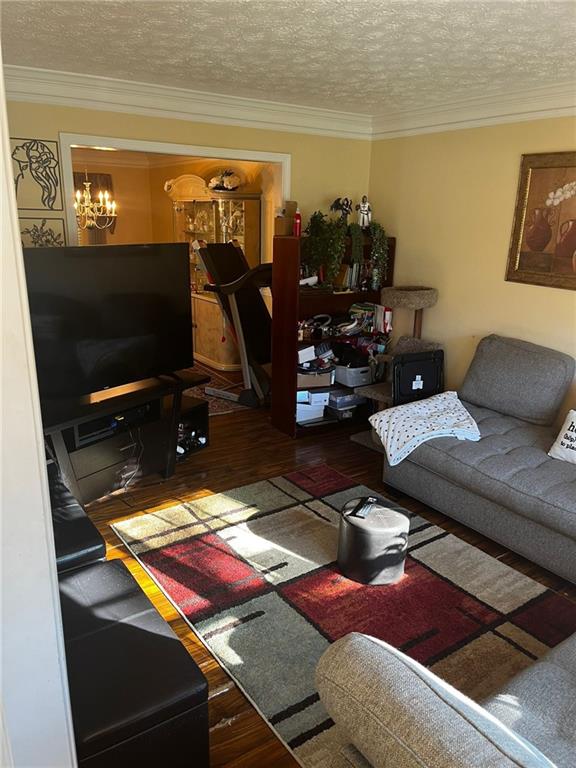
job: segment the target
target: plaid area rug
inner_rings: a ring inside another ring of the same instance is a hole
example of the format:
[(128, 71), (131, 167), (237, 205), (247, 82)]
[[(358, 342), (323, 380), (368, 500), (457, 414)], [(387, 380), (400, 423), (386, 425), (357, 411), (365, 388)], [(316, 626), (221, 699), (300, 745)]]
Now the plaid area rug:
[(316, 467), (237, 488), (115, 524), (113, 528), (282, 739), (306, 768), (326, 766), (337, 745), (338, 735), (315, 690), (314, 670), (319, 657), (331, 642), (351, 631), (360, 631), (382, 639), (401, 649), (476, 700), (482, 699), (576, 630), (576, 604), (421, 518), (412, 516), (405, 576), (395, 585), (367, 587), (344, 578), (335, 567), (339, 511), (347, 500), (376, 493), (324, 465)]

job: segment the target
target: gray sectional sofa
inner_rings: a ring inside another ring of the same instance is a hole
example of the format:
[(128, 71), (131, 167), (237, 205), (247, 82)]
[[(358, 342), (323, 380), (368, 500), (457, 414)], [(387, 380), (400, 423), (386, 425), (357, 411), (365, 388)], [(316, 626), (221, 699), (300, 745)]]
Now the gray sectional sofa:
[(331, 758), (330, 768), (574, 768), (576, 764), (576, 732), (574, 728), (574, 710), (576, 698), (576, 635), (570, 637), (508, 683), (498, 692), (480, 705), (463, 695), (411, 658), (384, 642), (359, 633), (351, 633), (332, 644), (321, 657), (316, 672), (316, 681), (321, 700), (336, 724), (342, 746)]
[(481, 340), (459, 393), (461, 400), (478, 424), (481, 435), (480, 442), (460, 441), (454, 438), (437, 438), (418, 447), (406, 460), (391, 468), (384, 458), (384, 482), (457, 520), (567, 579), (576, 583), (576, 465), (550, 458), (547, 453), (557, 436), (558, 428), (552, 425), (574, 376), (575, 364), (571, 357), (557, 351), (516, 339), (492, 335)]

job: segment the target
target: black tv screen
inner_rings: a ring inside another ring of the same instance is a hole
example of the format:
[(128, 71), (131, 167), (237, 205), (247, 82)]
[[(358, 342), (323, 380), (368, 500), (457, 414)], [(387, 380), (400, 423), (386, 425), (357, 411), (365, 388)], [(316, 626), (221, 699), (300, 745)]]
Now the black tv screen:
[(81, 396), (188, 367), (193, 365), (191, 306), (188, 245), (184, 243), (166, 244), (70, 247), (58, 248), (30, 248), (23, 250), (40, 395), (46, 399)]

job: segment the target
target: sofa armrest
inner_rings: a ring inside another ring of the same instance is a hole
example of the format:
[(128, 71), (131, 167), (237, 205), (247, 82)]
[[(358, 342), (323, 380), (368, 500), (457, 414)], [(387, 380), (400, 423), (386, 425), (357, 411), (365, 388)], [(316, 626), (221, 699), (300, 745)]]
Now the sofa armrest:
[(406, 768), (554, 768), (553, 764), (533, 746), (510, 730), (475, 703), (441, 680), (421, 665), (382, 641), (357, 633), (351, 633), (330, 646), (321, 658), (316, 671), (316, 680), (321, 700), (338, 727), (349, 740), (375, 768), (398, 766)]

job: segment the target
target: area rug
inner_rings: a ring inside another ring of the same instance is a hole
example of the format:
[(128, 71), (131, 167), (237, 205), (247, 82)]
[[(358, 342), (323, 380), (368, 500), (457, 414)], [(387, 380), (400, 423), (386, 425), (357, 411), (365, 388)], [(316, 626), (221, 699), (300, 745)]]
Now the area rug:
[(241, 410), (245, 410), (245, 406), (223, 398), (216, 397), (206, 394), (205, 389), (206, 386), (222, 390), (239, 393), (243, 385), (228, 379), (225, 375), (199, 363), (195, 363), (194, 368), (194, 372), (203, 373), (210, 376), (210, 383), (190, 388), (184, 391), (184, 394), (200, 399), (206, 400), (208, 403), (209, 416), (221, 415)]
[(314, 685), (314, 670), (320, 656), (331, 642), (351, 631), (365, 632), (395, 645), (477, 700), (483, 698), (576, 630), (576, 604), (416, 515), (412, 516), (405, 576), (397, 585), (369, 587), (348, 580), (339, 573), (335, 564), (339, 511), (350, 498), (378, 494), (324, 465), (255, 483), (118, 523), (112, 527), (305, 768), (328, 765), (339, 736), (320, 701)]

